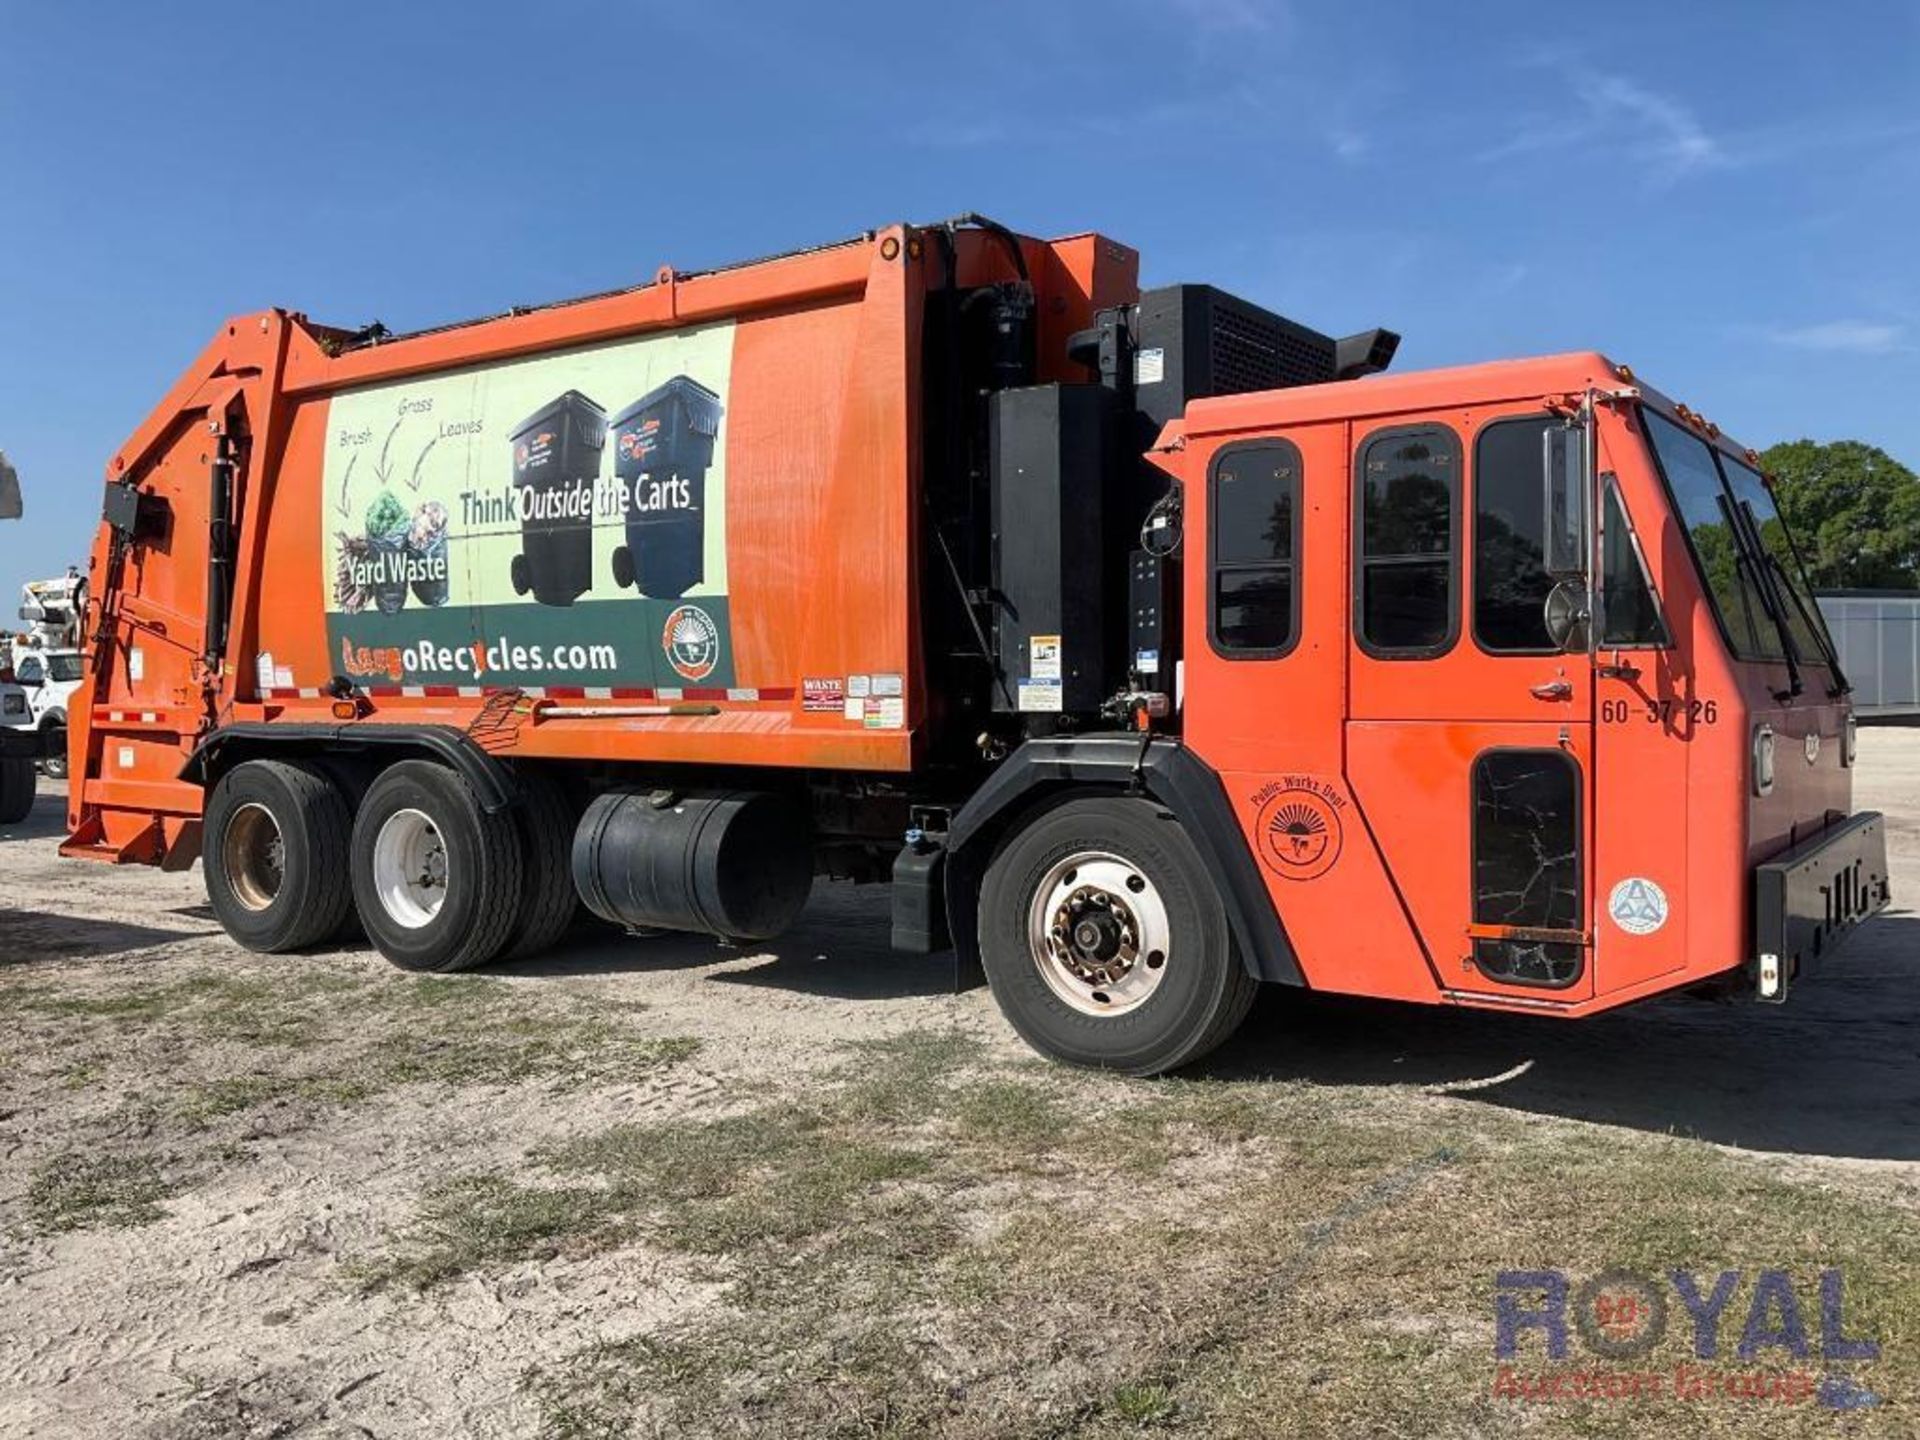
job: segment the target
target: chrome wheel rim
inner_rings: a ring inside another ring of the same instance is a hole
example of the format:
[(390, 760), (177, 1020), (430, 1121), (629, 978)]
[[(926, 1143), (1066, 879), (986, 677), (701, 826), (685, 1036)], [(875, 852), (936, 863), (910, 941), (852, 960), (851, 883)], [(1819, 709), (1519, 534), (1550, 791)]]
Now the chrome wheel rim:
[(1035, 890), (1028, 917), (1029, 949), (1042, 978), (1054, 995), (1078, 1013), (1102, 1017), (1120, 1016), (1146, 1002), (1163, 981), (1170, 952), (1170, 924), (1165, 904), (1145, 872), (1125, 859), (1107, 852), (1087, 851), (1069, 855), (1050, 867)]
[(228, 823), (222, 845), (222, 858), (229, 885), (236, 900), (249, 911), (260, 912), (270, 907), (278, 895), (285, 878), (285, 839), (271, 810), (255, 801), (240, 805)]
[(409, 808), (398, 811), (384, 821), (374, 840), (372, 867), (375, 892), (387, 916), (410, 930), (425, 927), (437, 917), (444, 903), (448, 879), (448, 859), (445, 844), (433, 820), (421, 810)]

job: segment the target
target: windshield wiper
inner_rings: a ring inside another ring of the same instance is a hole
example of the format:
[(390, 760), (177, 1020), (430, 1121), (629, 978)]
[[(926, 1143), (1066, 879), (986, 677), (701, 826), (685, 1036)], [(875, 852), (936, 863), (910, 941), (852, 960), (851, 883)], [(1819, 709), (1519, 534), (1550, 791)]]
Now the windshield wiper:
[(1747, 513), (1732, 502), (1724, 490), (1716, 499), (1723, 516), (1733, 534), (1739, 564), (1746, 573), (1776, 631), (1789, 677), (1788, 690), (1774, 694), (1775, 700), (1788, 700), (1803, 693), (1804, 686), (1797, 657), (1797, 648), (1785, 615), (1784, 605), (1773, 588), (1773, 577), (1761, 559), (1766, 553), (1756, 533), (1751, 535), (1741, 522)]
[[(1832, 682), (1828, 689), (1828, 698), (1839, 698), (1850, 693), (1853, 687), (1844, 675), (1836, 647), (1819, 619), (1810, 613), (1798, 589), (1780, 561), (1771, 550), (1762, 549), (1765, 561), (1778, 583), (1777, 587), (1791, 598), (1804, 626), (1813, 637), (1830, 672)], [(1758, 533), (1758, 520), (1750, 500), (1742, 500), (1741, 505), (1754, 532)], [(1791, 534), (1782, 527), (1789, 547), (1794, 548)], [(1794, 559), (1799, 563), (1798, 552), (1794, 549)]]

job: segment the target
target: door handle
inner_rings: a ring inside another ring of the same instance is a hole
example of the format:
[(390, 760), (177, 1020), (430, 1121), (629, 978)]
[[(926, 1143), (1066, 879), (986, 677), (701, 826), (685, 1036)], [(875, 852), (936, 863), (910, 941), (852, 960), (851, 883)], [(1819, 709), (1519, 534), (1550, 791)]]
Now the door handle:
[(1573, 687), (1570, 681), (1564, 680), (1538, 683), (1530, 687), (1531, 696), (1544, 701), (1567, 701), (1573, 697)]

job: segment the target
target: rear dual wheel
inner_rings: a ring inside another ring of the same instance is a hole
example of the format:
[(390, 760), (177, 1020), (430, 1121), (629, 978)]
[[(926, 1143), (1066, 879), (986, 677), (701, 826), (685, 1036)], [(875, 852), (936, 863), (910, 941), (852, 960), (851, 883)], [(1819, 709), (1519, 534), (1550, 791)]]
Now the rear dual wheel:
[(1257, 990), (1233, 944), (1224, 906), (1193, 843), (1171, 813), (1147, 799), (1099, 796), (1061, 804), (1016, 830), (1002, 842), (986, 872), (977, 926), (982, 960), (995, 999), (1013, 1027), (1038, 1051), (1072, 1063), (1148, 1076), (1176, 1069), (1217, 1048), (1243, 1021)]
[(450, 971), (537, 954), (561, 938), (578, 909), (567, 863), (574, 812), (560, 786), (540, 773), (522, 775), (522, 804), (508, 812), (488, 815), (463, 777), (448, 767), (427, 760), (402, 760), (361, 786), (360, 777), (305, 761), (257, 760), (238, 765), (214, 786), (204, 817), (203, 861), (210, 902), (226, 931), (247, 948), (272, 954), (308, 948), (345, 933), (355, 915), (376, 947), (392, 962), (409, 970)]
[(347, 863), (352, 819), (344, 796), (319, 769), (302, 761), (256, 760), (237, 765), (216, 783), (203, 816), (203, 866), (210, 905), (229, 935), (249, 950), (279, 954), (307, 947), (328, 939), (344, 924), (353, 902)]
[(407, 970), (444, 972), (469, 969), (492, 960), (505, 948), (520, 912), (524, 868), (523, 841), (511, 814), (488, 814), (466, 780), (451, 768), (426, 760), (406, 760), (383, 770), (368, 789), (353, 825), (350, 866), (355, 904), (370, 938), (386, 959)]

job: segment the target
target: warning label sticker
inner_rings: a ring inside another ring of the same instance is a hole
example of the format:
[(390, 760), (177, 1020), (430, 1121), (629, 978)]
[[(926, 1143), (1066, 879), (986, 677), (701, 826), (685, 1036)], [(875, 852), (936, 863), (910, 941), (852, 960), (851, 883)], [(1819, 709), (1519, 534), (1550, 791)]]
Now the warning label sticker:
[(802, 696), (803, 710), (811, 712), (842, 713), (844, 702), (844, 682), (838, 677), (807, 677), (802, 680)]
[(882, 697), (870, 697), (864, 703), (864, 726), (869, 729), (904, 729), (904, 698), (899, 696)]
[(1029, 641), (1030, 677), (1036, 681), (1059, 681), (1062, 677), (1062, 644), (1060, 635), (1033, 635)]
[(1062, 688), (1058, 680), (1021, 682), (1017, 688), (1017, 705), (1020, 712), (1060, 712), (1063, 708)]

